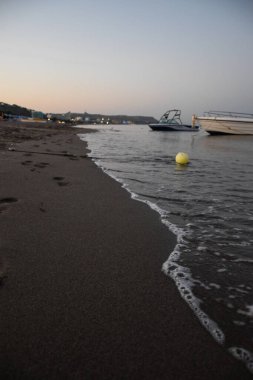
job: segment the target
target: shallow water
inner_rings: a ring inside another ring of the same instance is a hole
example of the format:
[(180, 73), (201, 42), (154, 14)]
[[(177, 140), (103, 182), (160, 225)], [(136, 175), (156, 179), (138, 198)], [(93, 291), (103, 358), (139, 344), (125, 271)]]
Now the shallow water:
[[(253, 279), (253, 233), (253, 136), (210, 136), (203, 132), (180, 133), (174, 132), (155, 132), (150, 130), (148, 126), (116, 126), (93, 126), (99, 133), (82, 135), (91, 151), (90, 156), (110, 175), (122, 183), (137, 198), (146, 202), (161, 214), (161, 219), (177, 237), (178, 244), (173, 252), (168, 252), (168, 260), (161, 266), (164, 273), (173, 278), (182, 296), (199, 318), (201, 322), (218, 342), (225, 345), (228, 350), (239, 359), (243, 360), (249, 369), (253, 372), (253, 301), (252, 297)], [(175, 156), (180, 151), (187, 152), (190, 157), (190, 164), (185, 167), (175, 164)]]

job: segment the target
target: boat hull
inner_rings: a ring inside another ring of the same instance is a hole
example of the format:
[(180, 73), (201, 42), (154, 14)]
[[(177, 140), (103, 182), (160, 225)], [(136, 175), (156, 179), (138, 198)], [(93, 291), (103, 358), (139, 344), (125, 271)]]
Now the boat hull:
[(196, 119), (199, 123), (202, 129), (212, 135), (223, 135), (227, 134), (232, 135), (253, 135), (253, 119), (239, 119), (225, 118), (203, 117), (197, 117)]
[(149, 124), (149, 126), (152, 130), (156, 131), (177, 132), (195, 132), (199, 130), (199, 128), (197, 127), (193, 127), (190, 125), (183, 125), (185, 124), (179, 125), (171, 125), (159, 123), (155, 124)]

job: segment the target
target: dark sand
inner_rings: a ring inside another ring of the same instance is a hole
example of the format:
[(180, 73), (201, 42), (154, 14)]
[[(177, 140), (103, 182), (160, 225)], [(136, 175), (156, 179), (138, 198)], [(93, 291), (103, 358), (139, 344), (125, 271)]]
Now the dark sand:
[[(130, 199), (130, 195), (86, 158), (86, 145), (75, 136), (76, 130), (30, 127), (12, 133), (0, 124), (0, 182), (0, 267), (1, 275), (0, 298), (0, 379), (7, 379), (213, 379), (252, 379), (251, 375), (241, 363), (228, 354), (222, 346), (218, 345), (201, 325), (179, 294), (173, 282), (161, 272), (162, 265), (175, 245), (175, 239), (160, 222), (159, 215), (151, 210), (144, 204)], [(7, 150), (10, 146), (16, 150)]]

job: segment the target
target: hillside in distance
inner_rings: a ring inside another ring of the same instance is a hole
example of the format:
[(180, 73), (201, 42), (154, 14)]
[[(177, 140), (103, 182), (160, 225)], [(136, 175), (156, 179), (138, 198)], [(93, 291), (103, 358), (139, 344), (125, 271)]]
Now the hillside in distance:
[(36, 114), (38, 114), (45, 119), (49, 119), (47, 118), (58, 120), (73, 121), (78, 122), (82, 124), (87, 124), (91, 123), (98, 124), (137, 124), (145, 124), (156, 123), (157, 121), (154, 117), (150, 116), (144, 116), (136, 115), (138, 116), (122, 115), (109, 115), (97, 113), (98, 114), (92, 114), (87, 112), (79, 113), (70, 111), (66, 113), (48, 113), (34, 110), (21, 106), (15, 104), (11, 104), (0, 102), (0, 116), (3, 115), (11, 117), (32, 117)]

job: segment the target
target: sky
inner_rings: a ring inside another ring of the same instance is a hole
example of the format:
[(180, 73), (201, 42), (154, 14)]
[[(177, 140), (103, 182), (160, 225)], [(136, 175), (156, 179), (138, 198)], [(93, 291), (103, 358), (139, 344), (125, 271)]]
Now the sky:
[(159, 118), (166, 110), (175, 108), (182, 109), (183, 121), (189, 121), (192, 114), (202, 115), (204, 111), (215, 110), (244, 112), (253, 113), (253, 0), (0, 0), (0, 34), (1, 38), (0, 63), (0, 101), (50, 113), (80, 112), (112, 114), (144, 115)]

